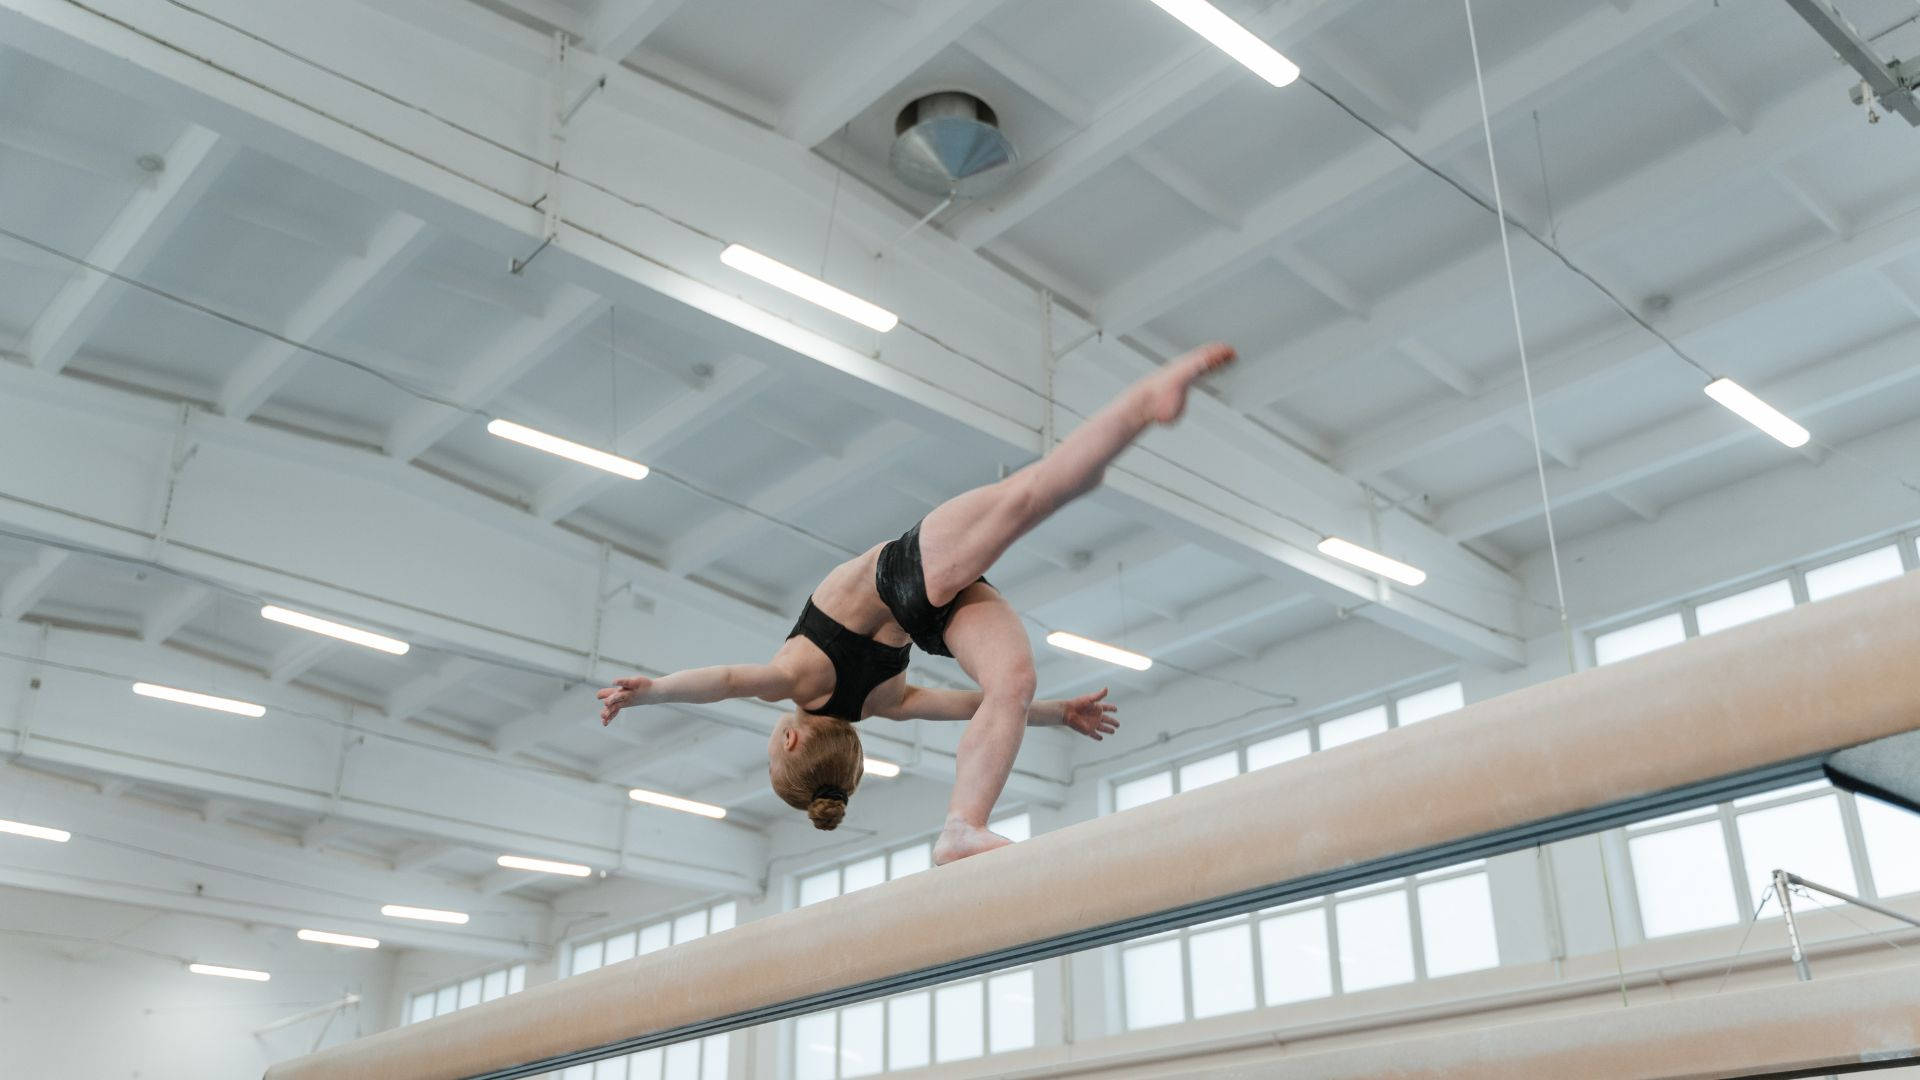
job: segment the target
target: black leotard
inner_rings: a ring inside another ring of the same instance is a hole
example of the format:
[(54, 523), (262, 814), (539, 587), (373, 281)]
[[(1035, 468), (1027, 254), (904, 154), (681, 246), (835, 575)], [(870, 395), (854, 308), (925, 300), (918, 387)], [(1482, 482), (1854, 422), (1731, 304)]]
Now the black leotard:
[(907, 669), (910, 645), (888, 646), (849, 630), (817, 608), (810, 597), (789, 637), (803, 636), (820, 648), (832, 663), (835, 676), (834, 689), (828, 701), (820, 709), (804, 711), (854, 722), (861, 720), (865, 700), (875, 688)]

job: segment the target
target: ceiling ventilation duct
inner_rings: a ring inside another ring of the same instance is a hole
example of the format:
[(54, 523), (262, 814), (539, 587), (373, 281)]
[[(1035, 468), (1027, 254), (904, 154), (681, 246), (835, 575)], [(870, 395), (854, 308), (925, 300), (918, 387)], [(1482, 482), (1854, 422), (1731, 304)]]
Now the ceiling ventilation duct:
[(976, 199), (999, 188), (1012, 174), (1017, 155), (1011, 142), (999, 128), (994, 111), (978, 98), (965, 92), (950, 91), (929, 94), (909, 103), (896, 120), (896, 138), (890, 158), (894, 173), (911, 188), (934, 195)]

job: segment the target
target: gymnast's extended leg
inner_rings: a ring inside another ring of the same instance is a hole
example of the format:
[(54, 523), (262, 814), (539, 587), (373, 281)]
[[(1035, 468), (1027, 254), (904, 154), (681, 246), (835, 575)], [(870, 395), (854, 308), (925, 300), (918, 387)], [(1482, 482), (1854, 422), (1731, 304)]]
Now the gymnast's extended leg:
[(1193, 381), (1233, 359), (1232, 349), (1217, 345), (1196, 349), (1136, 383), (1084, 423), (1043, 458), (997, 483), (959, 495), (932, 511), (921, 525), (920, 540), (928, 600), (937, 607), (959, 598), (945, 631), (946, 644), (962, 667), (982, 688), (982, 702), (968, 724), (958, 749), (954, 792), (933, 858), (941, 864), (1007, 843), (987, 829), (987, 819), (1009, 776), (1024, 733), (1036, 683), (1030, 646), (1019, 617), (995, 589), (976, 582), (1011, 544), (1067, 502), (1095, 488), (1109, 463), (1152, 423), (1171, 423), (1180, 416)]

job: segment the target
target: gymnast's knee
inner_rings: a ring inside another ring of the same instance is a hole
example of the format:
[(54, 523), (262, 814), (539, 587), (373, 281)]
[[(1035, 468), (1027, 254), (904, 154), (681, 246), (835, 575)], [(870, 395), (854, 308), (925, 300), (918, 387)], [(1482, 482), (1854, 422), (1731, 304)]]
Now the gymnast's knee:
[(1031, 658), (1024, 658), (1009, 665), (982, 682), (982, 691), (984, 700), (1009, 707), (1016, 707), (1023, 713), (1033, 700), (1037, 690), (1037, 676)]

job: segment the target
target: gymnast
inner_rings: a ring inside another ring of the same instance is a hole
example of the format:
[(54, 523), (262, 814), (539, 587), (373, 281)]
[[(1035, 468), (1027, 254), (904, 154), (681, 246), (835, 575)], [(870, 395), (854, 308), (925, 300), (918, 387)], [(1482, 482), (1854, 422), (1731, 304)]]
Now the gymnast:
[[(1151, 424), (1177, 421), (1194, 380), (1234, 359), (1233, 349), (1217, 344), (1198, 348), (1134, 383), (1037, 461), (998, 481), (949, 499), (901, 536), (839, 565), (815, 588), (787, 641), (767, 663), (704, 667), (661, 676), (623, 678), (598, 692), (603, 726), (629, 705), (703, 703), (750, 697), (796, 704), (777, 723), (768, 743), (769, 773), (774, 792), (823, 830), (837, 828), (864, 773), (864, 752), (854, 724), (866, 717), (965, 721), (948, 813), (932, 857), (939, 865), (1008, 844), (986, 824), (1009, 775), (1026, 726), (1064, 726), (1098, 741), (1118, 727), (1104, 690), (1060, 701), (1034, 701), (1036, 678), (1030, 645), (1020, 617), (983, 575), (1012, 544), (1062, 506), (1098, 486), (1106, 467)], [(904, 679), (912, 644), (933, 655), (952, 656), (980, 688), (979, 692), (916, 687)]]

